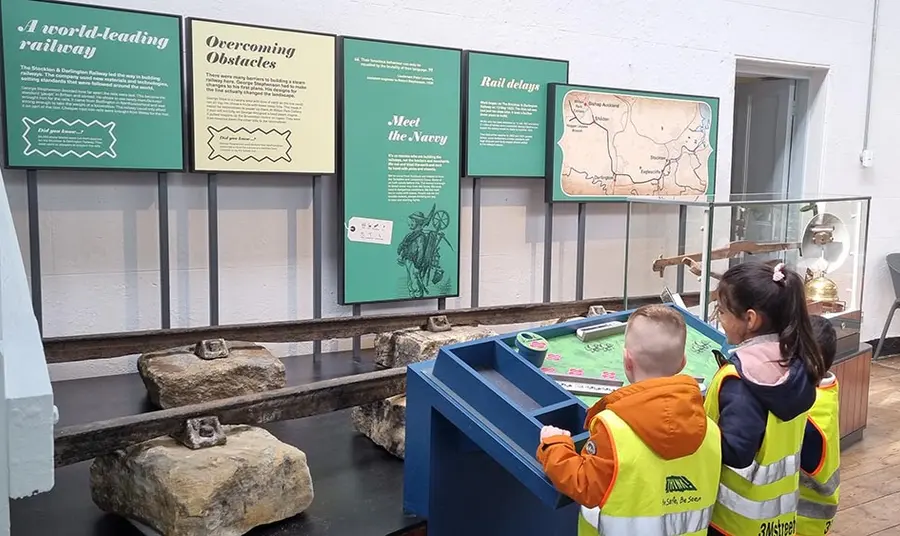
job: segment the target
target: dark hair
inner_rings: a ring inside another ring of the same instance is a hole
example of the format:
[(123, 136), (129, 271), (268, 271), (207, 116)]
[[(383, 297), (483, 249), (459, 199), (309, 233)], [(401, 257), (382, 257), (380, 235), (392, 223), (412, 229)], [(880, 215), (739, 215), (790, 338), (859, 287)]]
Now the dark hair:
[(811, 315), (810, 319), (813, 335), (820, 349), (821, 353), (826, 369), (830, 369), (833, 364), (836, 352), (836, 331), (830, 321), (824, 317), (819, 315)]
[(813, 334), (807, 307), (803, 280), (797, 273), (781, 265), (777, 265), (783, 277), (777, 281), (775, 266), (759, 262), (746, 262), (730, 268), (722, 277), (718, 286), (718, 305), (735, 316), (743, 317), (750, 308), (759, 315), (762, 322), (759, 334), (778, 334), (783, 365), (787, 365), (795, 356), (802, 359), (811, 381), (817, 383), (825, 376), (827, 369)]

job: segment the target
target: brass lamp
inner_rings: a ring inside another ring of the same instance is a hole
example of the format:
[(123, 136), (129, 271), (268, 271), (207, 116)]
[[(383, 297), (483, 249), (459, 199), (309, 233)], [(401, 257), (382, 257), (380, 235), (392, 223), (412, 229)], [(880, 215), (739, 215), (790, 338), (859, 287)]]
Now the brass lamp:
[(844, 310), (846, 304), (840, 300), (837, 284), (827, 275), (842, 265), (848, 257), (849, 234), (843, 221), (833, 213), (817, 213), (807, 225), (801, 241), (801, 255), (808, 262), (804, 284), (807, 301), (812, 312), (839, 312)]
[(839, 302), (838, 288), (835, 282), (828, 278), (824, 271), (813, 272), (812, 270), (807, 269), (807, 275), (805, 283), (805, 289), (807, 300), (815, 302)]

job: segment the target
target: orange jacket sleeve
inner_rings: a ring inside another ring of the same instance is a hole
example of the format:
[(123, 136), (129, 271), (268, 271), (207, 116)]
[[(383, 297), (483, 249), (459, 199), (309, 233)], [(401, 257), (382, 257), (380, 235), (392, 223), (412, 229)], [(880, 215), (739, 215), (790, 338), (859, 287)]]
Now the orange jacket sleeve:
[(593, 425), (590, 440), (594, 446), (594, 453), (590, 455), (585, 447), (579, 455), (571, 438), (566, 436), (554, 436), (542, 441), (538, 448), (537, 457), (548, 477), (557, 489), (581, 505), (591, 508), (600, 506), (614, 480), (616, 464), (614, 450), (610, 437), (604, 425), (589, 414), (589, 420)]

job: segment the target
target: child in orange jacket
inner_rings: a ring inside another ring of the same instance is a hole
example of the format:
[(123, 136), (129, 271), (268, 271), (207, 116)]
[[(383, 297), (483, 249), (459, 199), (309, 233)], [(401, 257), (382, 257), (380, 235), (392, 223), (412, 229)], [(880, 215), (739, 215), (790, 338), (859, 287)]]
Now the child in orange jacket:
[[(662, 460), (674, 460), (696, 454), (707, 439), (708, 428), (715, 433), (718, 444), (717, 428), (707, 419), (699, 386), (692, 377), (679, 374), (685, 365), (686, 326), (680, 313), (665, 305), (652, 305), (640, 308), (630, 316), (626, 330), (624, 365), (630, 385), (621, 388), (603, 398), (589, 410), (585, 425), (592, 435), (581, 451), (577, 452), (569, 432), (550, 426), (543, 427), (537, 457), (548, 477), (557, 489), (583, 506), (582, 516), (596, 518), (600, 515), (596, 507), (602, 506), (614, 485), (618, 468), (615, 446), (607, 426), (598, 418), (601, 412), (608, 409), (628, 425), (646, 446)], [(706, 486), (717, 486), (721, 448), (717, 443), (703, 463), (714, 469), (714, 476)], [(589, 519), (590, 526), (598, 526), (596, 519)], [(716, 494), (713, 488), (711, 495), (713, 502)]]

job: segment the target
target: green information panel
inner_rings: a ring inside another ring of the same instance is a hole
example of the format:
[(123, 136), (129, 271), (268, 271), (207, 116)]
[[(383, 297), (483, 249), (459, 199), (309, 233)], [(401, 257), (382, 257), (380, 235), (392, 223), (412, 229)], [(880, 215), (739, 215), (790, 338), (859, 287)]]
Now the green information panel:
[(14, 168), (52, 168), (178, 171), (184, 169), (184, 138), (182, 112), (181, 17), (40, 1), (2, 0), (2, 8), (6, 164)]
[(340, 303), (361, 303), (458, 296), (461, 123), (462, 54), (460, 50), (347, 38), (343, 40), (343, 114), (342, 213), (343, 239)]
[(568, 83), (568, 62), (564, 61), (477, 52), (468, 52), (467, 57), (467, 103), (466, 176), (489, 177), (543, 178), (546, 172), (545, 168), (548, 83)]
[(548, 201), (619, 201), (628, 196), (670, 197), (703, 196), (714, 192), (717, 150), (718, 99), (714, 98), (559, 84), (551, 84), (549, 97), (551, 125), (547, 139), (547, 175)]

